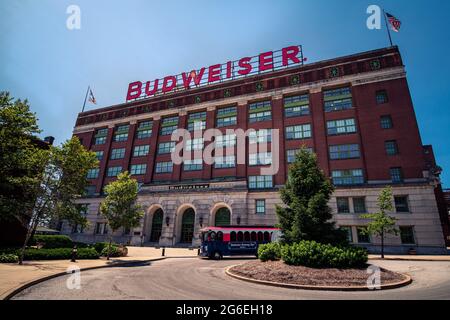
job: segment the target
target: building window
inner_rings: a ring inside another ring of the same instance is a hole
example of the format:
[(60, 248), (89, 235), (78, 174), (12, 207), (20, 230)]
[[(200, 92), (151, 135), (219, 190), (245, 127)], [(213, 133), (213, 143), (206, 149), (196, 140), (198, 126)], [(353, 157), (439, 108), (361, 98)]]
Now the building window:
[(365, 199), (364, 197), (355, 197), (351, 200), (353, 200), (353, 205), (354, 213), (360, 214), (365, 213), (367, 212), (366, 208)]
[(385, 90), (380, 90), (376, 92), (376, 102), (379, 106), (379, 104), (384, 104), (388, 102), (388, 98), (387, 91)]
[(98, 129), (96, 132), (95, 137), (94, 135), (95, 141), (94, 139), (94, 144), (97, 145), (105, 144), (107, 137), (108, 129), (106, 128), (102, 129)]
[(349, 198), (345, 197), (338, 197), (336, 198), (337, 202), (337, 212), (340, 214), (345, 214), (350, 213)]
[(327, 129), (328, 135), (337, 135), (355, 133), (356, 131), (355, 119), (344, 119), (342, 120), (338, 120), (328, 121), (327, 124)]
[(394, 168), (390, 168), (390, 172), (391, 178), (393, 183), (401, 183), (403, 180), (402, 169), (398, 167)]
[(285, 116), (286, 118), (303, 116), (308, 115), (310, 114), (309, 105), (309, 97), (308, 93), (303, 95), (299, 95), (295, 96), (287, 97), (284, 98), (284, 108)]
[(215, 142), (215, 147), (218, 148), (228, 147), (235, 146), (236, 144), (236, 134), (232, 134), (228, 135), (221, 135), (216, 137)]
[(173, 170), (173, 163), (171, 162), (159, 162), (155, 164), (157, 165), (156, 166), (155, 171), (157, 173), (171, 173)]
[(324, 106), (325, 112), (329, 112), (350, 109), (352, 108), (352, 98), (351, 89), (348, 87), (344, 88), (340, 88), (331, 90), (325, 90), (323, 94), (324, 96)]
[(108, 228), (106, 223), (96, 223), (96, 227), (95, 232), (97, 234), (107, 234), (108, 232)]
[(272, 119), (271, 110), (271, 101), (269, 100), (265, 100), (267, 101), (263, 101), (249, 104), (248, 108), (249, 116), (249, 122), (251, 123), (263, 121), (267, 121)]
[(387, 116), (381, 116), (380, 120), (381, 128), (384, 129), (391, 129), (393, 126), (392, 119), (390, 115), (385, 115)]
[(400, 228), (399, 226), (400, 233), (401, 243), (404, 244), (410, 245), (415, 244), (414, 228), (411, 226), (401, 226)]
[(98, 178), (100, 169), (99, 168), (96, 168), (88, 170), (87, 177), (87, 179), (94, 179)]
[(117, 126), (115, 130), (114, 137), (113, 141), (119, 142), (123, 141), (127, 141), (128, 137), (129, 125), (119, 125), (121, 126)]
[(161, 133), (159, 133), (163, 136), (167, 135), (171, 135), (174, 131), (178, 129), (178, 123), (179, 119), (178, 116), (176, 116), (172, 117), (164, 118), (161, 123)]
[(408, 197), (406, 196), (394, 196), (395, 208), (397, 213), (409, 212)]
[(286, 127), (286, 139), (289, 140), (304, 139), (311, 138), (311, 125), (309, 124), (305, 124), (303, 125), (298, 125)]
[(121, 166), (117, 166), (115, 167), (109, 167), (107, 171), (107, 176), (110, 177), (116, 177), (120, 172), (121, 174), (122, 168)]
[(349, 170), (338, 170), (332, 171), (332, 176), (333, 184), (336, 185), (352, 185), (363, 184), (364, 182), (363, 172), (362, 169), (351, 169)]
[(398, 146), (396, 141), (394, 140), (390, 140), (392, 141), (385, 141), (385, 146), (386, 154), (390, 156), (399, 154), (398, 153)]
[(136, 165), (131, 165), (130, 170), (130, 174), (133, 175), (144, 175), (146, 172), (147, 164), (134, 164)]
[[(287, 150), (287, 161), (289, 164), (294, 162), (295, 160), (296, 154), (301, 150), (299, 149), (290, 149), (292, 150)], [(313, 149), (308, 147), (309, 148), (303, 148), (307, 151), (311, 153), (313, 152)]]
[(153, 121), (143, 121), (138, 124), (137, 131), (137, 137), (138, 139), (142, 139), (151, 137), (152, 133)]
[(270, 152), (265, 152), (261, 153), (249, 154), (249, 165), (251, 166), (255, 166), (268, 165), (272, 164), (272, 153)]
[(235, 163), (235, 156), (233, 155), (234, 156), (216, 157), (215, 156), (215, 161), (214, 168), (218, 169), (223, 168), (234, 168), (236, 164)]
[(125, 154), (125, 148), (121, 148), (117, 149), (112, 149), (111, 151), (111, 155), (110, 159), (113, 160), (119, 159), (123, 159)]
[(203, 166), (203, 160), (201, 159), (195, 159), (191, 160), (184, 160), (183, 166), (183, 170), (186, 171), (198, 171), (202, 170)]
[(188, 129), (189, 131), (193, 131), (204, 130), (206, 127), (206, 115), (207, 115), (206, 111), (202, 111), (204, 112), (201, 112), (189, 114), (188, 121)]
[(96, 186), (93, 185), (85, 187), (85, 195), (89, 197), (92, 196), (94, 196), (96, 192)]
[(271, 176), (250, 176), (248, 177), (249, 189), (265, 189), (272, 188), (273, 186), (273, 177)]
[(237, 124), (237, 107), (235, 106), (231, 106), (233, 107), (229, 107), (218, 109), (217, 111), (216, 122), (216, 126), (219, 127), (223, 127), (235, 125)]
[(104, 151), (97, 151), (95, 152), (97, 160), (101, 161), (103, 159)]
[(256, 214), (260, 214), (264, 215), (266, 212), (265, 200), (263, 199), (257, 199), (256, 201), (255, 199), (256, 210)]
[(358, 243), (360, 243), (367, 244), (371, 242), (370, 239), (370, 235), (365, 232), (366, 229), (362, 227), (358, 227), (357, 230)]
[(73, 234), (82, 234), (84, 231), (84, 229), (82, 225), (76, 224), (72, 226), (71, 234), (72, 233)]
[(133, 157), (139, 157), (148, 155), (149, 151), (149, 145), (141, 145), (139, 146), (135, 146), (134, 149), (133, 153)]
[(167, 154), (168, 154), (172, 153), (175, 149), (175, 142), (163, 142), (165, 143), (160, 143), (158, 146), (158, 155)]
[(186, 142), (186, 151), (201, 150), (203, 150), (204, 144), (204, 139), (202, 138), (194, 138), (196, 139), (188, 140)]
[(272, 141), (272, 129), (262, 129), (258, 130), (253, 130), (249, 132), (249, 144), (263, 143), (267, 143)]
[(352, 227), (348, 226), (341, 226), (340, 229), (344, 231), (346, 233), (347, 239), (348, 242), (351, 243), (353, 242)]
[(348, 144), (346, 145), (340, 145), (330, 146), (329, 148), (330, 158), (331, 160), (352, 159), (359, 158), (360, 156), (359, 144)]

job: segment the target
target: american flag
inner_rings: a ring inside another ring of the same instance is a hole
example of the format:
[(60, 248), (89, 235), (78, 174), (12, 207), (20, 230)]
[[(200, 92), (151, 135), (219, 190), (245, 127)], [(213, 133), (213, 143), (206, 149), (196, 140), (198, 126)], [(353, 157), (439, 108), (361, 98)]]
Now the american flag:
[(398, 32), (400, 31), (401, 23), (401, 21), (399, 20), (394, 16), (386, 12), (387, 17), (393, 31)]
[(90, 92), (89, 97), (89, 101), (95, 104), (96, 104), (96, 100), (93, 94), (91, 89), (89, 89)]

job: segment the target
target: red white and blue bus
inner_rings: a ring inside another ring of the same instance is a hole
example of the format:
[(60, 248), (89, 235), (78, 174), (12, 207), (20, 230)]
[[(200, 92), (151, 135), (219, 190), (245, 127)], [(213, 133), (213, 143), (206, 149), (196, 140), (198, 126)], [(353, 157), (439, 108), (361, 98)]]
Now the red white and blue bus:
[(223, 226), (221, 227), (206, 227), (201, 230), (201, 238), (202, 242), (200, 250), (200, 256), (218, 260), (225, 256), (251, 255), (256, 256), (259, 245), (278, 240), (280, 235), (280, 229), (271, 227), (247, 226)]

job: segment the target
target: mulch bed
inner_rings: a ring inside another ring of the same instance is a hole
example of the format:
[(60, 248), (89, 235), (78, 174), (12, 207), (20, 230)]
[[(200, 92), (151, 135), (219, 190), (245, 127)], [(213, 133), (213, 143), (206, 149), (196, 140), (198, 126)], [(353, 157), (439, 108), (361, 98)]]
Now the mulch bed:
[[(339, 286), (343, 287), (358, 286), (367, 286), (366, 282), (370, 275), (367, 273), (366, 268), (356, 269), (317, 269), (300, 266), (290, 266), (281, 261), (274, 261), (262, 262), (258, 260), (239, 265), (231, 268), (230, 271), (237, 275), (253, 279), (267, 281), (302, 285), (325, 286)], [(399, 282), (405, 280), (405, 276), (385, 269), (381, 269), (381, 285)]]

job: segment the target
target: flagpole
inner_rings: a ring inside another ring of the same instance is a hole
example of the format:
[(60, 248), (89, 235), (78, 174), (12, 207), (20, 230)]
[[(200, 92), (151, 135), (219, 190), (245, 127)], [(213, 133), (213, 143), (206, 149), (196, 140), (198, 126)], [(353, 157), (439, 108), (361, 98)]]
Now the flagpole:
[(383, 12), (386, 26), (388, 34), (391, 47), (393, 46), (392, 38), (391, 35), (389, 27), (387, 21), (387, 16), (385, 11), (384, 10), (383, 8)]
[(88, 94), (90, 89), (90, 85), (89, 85), (86, 93), (83, 106), (82, 111), (83, 113), (84, 111), (86, 102)]

